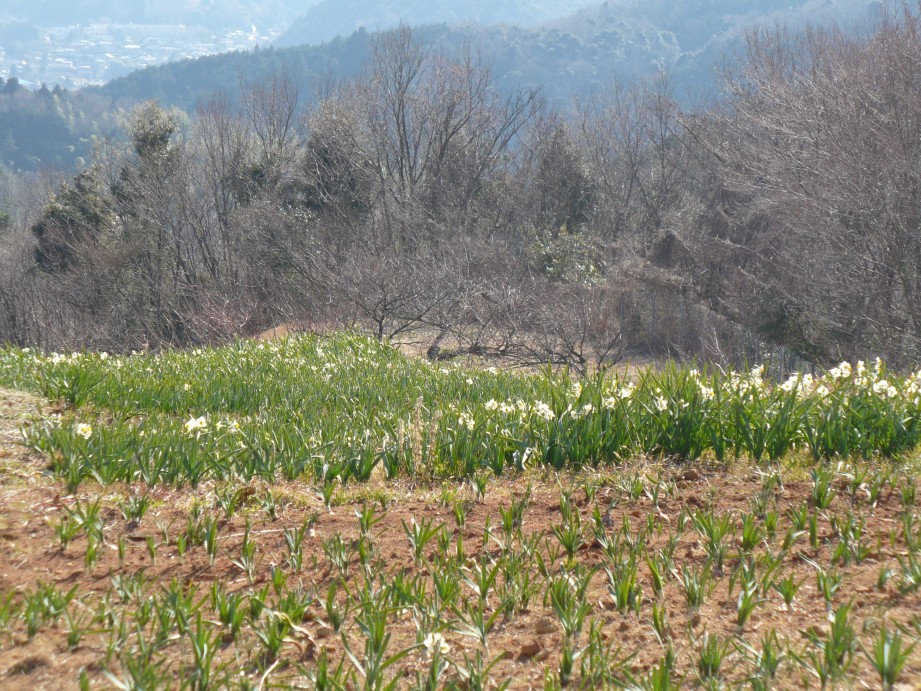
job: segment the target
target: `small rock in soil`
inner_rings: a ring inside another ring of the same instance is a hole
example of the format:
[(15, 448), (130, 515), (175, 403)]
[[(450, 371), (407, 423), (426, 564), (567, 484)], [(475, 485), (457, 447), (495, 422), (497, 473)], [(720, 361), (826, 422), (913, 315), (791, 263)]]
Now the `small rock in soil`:
[(541, 650), (541, 645), (537, 640), (532, 639), (522, 644), (519, 653), (521, 657), (530, 658), (539, 654)]
[(556, 629), (553, 620), (545, 617), (538, 620), (535, 624), (535, 632), (539, 634), (548, 634), (553, 633)]

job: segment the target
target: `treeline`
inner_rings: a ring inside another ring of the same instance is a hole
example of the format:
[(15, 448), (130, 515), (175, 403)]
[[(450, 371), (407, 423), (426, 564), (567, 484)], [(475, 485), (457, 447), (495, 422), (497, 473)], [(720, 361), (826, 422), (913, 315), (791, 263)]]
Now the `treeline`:
[[(832, 13), (855, 25), (867, 25), (872, 14), (861, 0), (843, 0), (830, 7), (766, 0), (738, 14), (726, 13), (716, 4), (697, 0), (680, 3), (650, 2), (624, 6), (621, 2), (592, 6), (546, 25), (535, 27), (463, 25), (431, 25), (413, 28), (414, 41), (427, 48), (455, 55), (472, 45), (489, 65), (496, 88), (506, 96), (521, 88), (540, 88), (542, 97), (556, 107), (566, 108), (574, 100), (605, 88), (612, 76), (627, 83), (648, 75), (655, 65), (666, 65), (677, 87), (673, 95), (683, 104), (716, 92), (714, 64), (723, 52), (736, 50), (741, 25), (781, 17), (797, 26)], [(235, 101), (242, 81), (255, 84), (285, 70), (304, 86), (300, 92), (302, 108), (314, 107), (329, 83), (354, 79), (369, 58), (374, 35), (362, 30), (322, 45), (267, 48), (187, 59), (141, 69), (103, 85), (74, 91), (42, 88), (36, 92), (18, 86), (0, 92), (0, 163), (16, 171), (65, 170), (71, 173), (84, 165), (101, 138), (117, 134), (115, 123), (140, 102), (157, 99), (164, 108), (177, 108), (193, 114), (203, 94), (222, 91)], [(356, 8), (338, 3), (314, 7), (341, 13), (340, 21), (353, 21)], [(297, 39), (297, 31), (288, 35), (287, 44)]]
[(326, 82), (350, 79), (357, 75), (370, 56), (371, 33), (359, 31), (344, 39), (338, 39), (321, 46), (304, 46), (280, 49), (258, 47), (251, 52), (238, 51), (170, 62), (137, 70), (97, 87), (87, 87), (81, 91), (87, 95), (103, 99), (120, 107), (128, 107), (143, 100), (158, 100), (163, 106), (176, 107), (193, 114), (204, 93), (223, 92), (230, 100), (237, 101), (241, 82), (254, 83), (271, 79), (272, 75), (287, 72), (304, 86), (299, 94), (304, 106), (316, 104), (315, 88)]
[[(416, 43), (444, 52), (459, 52), (470, 45), (489, 62), (497, 88), (508, 95), (520, 87), (539, 87), (545, 99), (560, 106), (604, 88), (612, 75), (629, 83), (663, 66), (680, 86), (673, 93), (683, 104), (717, 92), (715, 64), (739, 47), (745, 26), (782, 22), (795, 28), (835, 18), (856, 27), (867, 27), (890, 6), (900, 4), (889, 0), (838, 0), (834, 3), (818, 3), (807, 0), (762, 0), (732, 5), (704, 0), (593, 3), (571, 14), (534, 26), (538, 19), (573, 9), (582, 2), (517, 2), (467, 4), (448, 22), (413, 27)], [(353, 79), (369, 56), (373, 33), (346, 27), (392, 28), (398, 17), (414, 17), (420, 22), (442, 22), (449, 3), (400, 0), (389, 2), (333, 2), (329, 0), (310, 7), (302, 22), (298, 22), (270, 48), (204, 57), (148, 67), (87, 91), (105, 96), (118, 104), (156, 98), (164, 105), (192, 111), (202, 94), (222, 89), (235, 94), (240, 80), (260, 81), (281, 70), (310, 81)], [(502, 16), (520, 19), (509, 24), (475, 24), (468, 20), (497, 21)], [(313, 92), (307, 88), (301, 95), (311, 97)]]
[(36, 172), (43, 169), (72, 170), (85, 166), (99, 140), (119, 117), (118, 112), (105, 117), (111, 101), (98, 95), (67, 91), (57, 86), (50, 90), (45, 84), (35, 91), (22, 86), (16, 77), (5, 80), (0, 77), (0, 164), (14, 171)]
[(0, 267), (0, 340), (56, 348), (125, 349), (191, 345), (255, 333), (283, 322), (319, 327), (344, 326), (419, 342), (434, 358), (464, 351), (528, 362), (562, 362), (582, 370), (632, 350), (732, 363), (764, 357), (772, 349), (821, 364), (878, 354), (897, 366), (913, 365), (921, 351), (921, 80), (921, 21), (907, 11), (860, 35), (833, 27), (794, 33), (776, 30), (751, 32), (742, 61), (727, 71), (722, 101), (708, 110), (684, 112), (673, 99), (667, 77), (630, 87), (614, 84), (565, 113), (548, 106), (537, 91), (499, 92), (488, 67), (467, 51), (446, 56), (417, 43), (407, 28), (380, 34), (360, 77), (330, 88), (303, 114), (295, 75), (283, 73), (244, 89), (237, 104), (217, 95), (206, 100), (186, 128), (154, 102), (135, 109), (128, 126), (129, 148), (107, 151), (56, 194), (29, 226), (9, 231)]

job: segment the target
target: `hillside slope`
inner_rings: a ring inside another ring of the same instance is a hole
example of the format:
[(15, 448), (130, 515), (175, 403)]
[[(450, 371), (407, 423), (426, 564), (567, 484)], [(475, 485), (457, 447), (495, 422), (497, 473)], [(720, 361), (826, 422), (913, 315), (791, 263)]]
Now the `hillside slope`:
[(461, 2), (454, 0), (399, 0), (388, 2), (373, 0), (353, 0), (349, 2), (338, 0), (322, 0), (294, 22), (287, 32), (276, 41), (277, 45), (284, 46), (322, 43), (338, 36), (346, 36), (361, 28), (371, 31), (393, 28), (401, 23), (412, 25), (443, 23), (454, 25), (477, 23), (482, 25), (505, 24), (527, 27), (567, 15), (591, 4), (591, 0), (472, 0)]
[[(492, 63), (499, 86), (506, 90), (540, 86), (549, 99), (563, 103), (602, 87), (612, 77), (629, 81), (665, 68), (674, 75), (680, 97), (714, 93), (716, 86), (715, 66), (721, 55), (731, 50), (747, 27), (785, 22), (793, 26), (830, 19), (867, 25), (882, 5), (863, 0), (803, 0), (791, 6), (782, 0), (764, 0), (747, 6), (715, 0), (693, 0), (676, 6), (664, 0), (607, 2), (531, 28), (499, 24), (488, 26), (476, 24), (452, 25), (445, 23), (414, 28), (418, 41), (449, 52), (470, 44)], [(359, 69), (368, 56), (373, 34), (361, 29), (350, 35), (316, 46), (297, 46), (205, 57), (140, 70), (100, 88), (99, 92), (118, 102), (152, 98), (190, 110), (202, 95), (218, 89), (234, 94), (241, 79), (254, 83), (283, 68), (298, 76), (309, 93), (311, 81), (348, 78)]]

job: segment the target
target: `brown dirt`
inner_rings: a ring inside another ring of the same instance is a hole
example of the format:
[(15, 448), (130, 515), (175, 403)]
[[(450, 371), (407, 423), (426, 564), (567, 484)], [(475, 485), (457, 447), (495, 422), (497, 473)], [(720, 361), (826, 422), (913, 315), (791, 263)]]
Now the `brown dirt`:
[[(35, 398), (3, 390), (0, 398), (0, 595), (31, 591), (40, 580), (66, 590), (77, 586), (77, 610), (93, 611), (105, 597), (115, 597), (112, 576), (144, 573), (151, 594), (174, 579), (197, 586), (197, 599), (206, 597), (212, 581), (224, 582), (229, 590), (246, 592), (270, 583), (270, 565), (283, 565), (286, 552), (282, 531), (316, 514), (318, 519), (304, 546), (304, 571), (289, 576), (289, 588), (299, 580), (322, 599), (329, 583), (339, 578), (323, 555), (322, 540), (339, 533), (347, 541), (359, 537), (355, 511), (368, 500), (387, 507), (372, 535), (389, 573), (426, 576), (426, 570), (415, 566), (402, 523), (427, 518), (443, 523), (462, 537), (467, 555), (498, 554), (496, 543), (482, 544), (486, 520), (499, 527), (499, 511), (532, 485), (532, 498), (523, 520), (524, 533), (543, 532), (554, 542), (550, 526), (560, 522), (560, 489), (570, 486), (587, 531), (595, 504), (603, 510), (619, 495), (615, 481), (637, 471), (676, 480), (677, 490), (655, 512), (648, 497), (633, 502), (622, 496), (610, 514), (614, 529), (629, 519), (635, 532), (650, 514), (665, 532), (651, 541), (650, 552), (661, 547), (683, 513), (712, 503), (720, 511), (745, 512), (762, 483), (754, 468), (746, 464), (714, 468), (648, 463), (615, 472), (575, 475), (532, 472), (528, 477), (491, 480), (484, 502), (476, 503), (470, 485), (420, 486), (376, 480), (368, 486), (343, 489), (330, 513), (312, 488), (300, 482), (272, 487), (290, 503), (271, 522), (256, 500), (268, 488), (254, 482), (250, 498), (230, 521), (221, 519), (221, 551), (213, 566), (200, 546), (179, 558), (174, 538), (187, 523), (190, 507), (197, 498), (212, 515), (219, 516), (212, 485), (183, 490), (163, 488), (84, 487), (78, 497), (64, 495), (61, 484), (43, 475), (43, 459), (17, 445), (19, 421), (39, 410)], [(875, 509), (859, 502), (853, 510), (865, 520), (873, 555), (862, 563), (837, 567), (845, 577), (835, 605), (853, 600), (852, 622), (865, 643), (879, 620), (908, 625), (921, 608), (921, 593), (899, 594), (894, 579), (880, 590), (876, 583), (881, 567), (899, 571), (897, 558), (906, 549), (900, 540), (890, 541), (890, 532), (899, 529), (900, 496), (889, 487)], [(0, 688), (75, 688), (82, 669), (96, 687), (112, 686), (103, 673), (108, 632), (88, 633), (74, 650), (67, 649), (65, 621), (47, 624), (30, 641), (20, 620), (8, 634), (0, 630)], [(834, 544), (828, 521), (821, 522), (821, 549), (814, 551), (804, 536), (787, 556), (779, 574), (795, 573), (804, 583), (790, 612), (776, 592), (771, 591), (740, 634), (754, 646), (771, 628), (797, 652), (806, 649), (805, 629), (827, 630), (827, 613), (809, 559), (828, 568)], [(499, 624), (488, 638), (488, 656), (507, 655), (494, 669), (493, 679), (512, 678), (512, 689), (543, 688), (544, 671), (558, 668), (562, 633), (554, 613), (543, 601), (543, 589), (533, 597), (529, 611)], [(593, 575), (588, 599), (592, 606), (583, 631), (592, 617), (602, 623), (603, 636), (632, 659), (627, 668), (640, 675), (659, 663), (664, 653), (651, 628), (652, 587), (647, 567), (640, 565), (644, 599), (640, 616), (618, 614), (606, 589), (603, 568)], [(738, 590), (728, 595), (728, 573), (738, 560), (732, 556), (698, 617), (691, 617), (677, 579), (669, 577), (663, 598), (669, 612), (679, 671), (694, 679), (693, 639), (707, 631), (728, 638), (736, 634), (735, 615)], [(310, 669), (320, 647), (326, 649), (336, 663), (343, 653), (342, 639), (326, 629), (322, 607), (314, 603), (302, 628), (283, 648), (284, 663), (273, 667), (268, 683), (307, 685), (295, 663)], [(60, 549), (52, 527), (75, 503), (102, 497), (108, 546), (92, 571), (84, 567), (85, 536)], [(259, 643), (249, 631), (222, 649), (218, 658), (256, 685), (263, 676), (253, 663)], [(250, 520), (261, 565), (254, 585), (229, 560), (239, 554), (246, 520)], [(776, 496), (780, 537), (788, 525), (787, 511), (808, 499), (810, 482), (790, 479)], [(116, 506), (131, 491), (148, 492), (154, 502), (139, 527), (126, 524)], [(699, 536), (688, 526), (675, 551), (675, 565), (703, 568), (706, 558)], [(177, 634), (161, 652), (175, 682), (190, 663), (190, 645)], [(390, 651), (416, 643), (415, 627), (411, 616), (394, 616)], [(447, 630), (451, 658), (459, 662), (480, 648), (475, 640)], [(782, 687), (818, 686), (798, 665), (782, 667)], [(453, 506), (442, 501), (451, 494), (473, 503), (465, 529), (456, 530)], [(861, 653), (857, 653), (851, 681), (876, 687), (879, 682)], [(739, 652), (732, 652), (724, 669), (730, 681), (741, 682), (746, 671)], [(576, 556), (587, 568), (604, 564), (600, 547), (589, 543)], [(905, 667), (901, 680), (921, 680), (921, 646)], [(408, 679), (426, 668), (420, 652), (411, 654), (402, 664)], [(362, 579), (354, 556), (346, 580), (354, 593)], [(344, 627), (355, 650), (362, 649), (351, 616)], [(601, 485), (592, 504), (581, 487), (586, 479)], [(830, 511), (843, 513), (852, 507), (841, 491)], [(115, 546), (124, 536), (127, 554), (120, 564)], [(159, 543), (155, 561), (148, 552), (148, 537)], [(108, 667), (118, 676), (117, 654)], [(789, 479), (804, 473), (793, 469), (784, 473)], [(737, 551), (737, 539), (732, 539), (731, 554)]]

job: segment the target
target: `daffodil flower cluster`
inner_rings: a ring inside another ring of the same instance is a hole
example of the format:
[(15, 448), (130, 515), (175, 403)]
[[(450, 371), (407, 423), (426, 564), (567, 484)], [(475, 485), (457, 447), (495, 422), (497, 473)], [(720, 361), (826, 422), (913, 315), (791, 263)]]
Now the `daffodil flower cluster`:
[(53, 471), (76, 482), (92, 476), (107, 481), (184, 482), (231, 477), (307, 477), (318, 483), (360, 481), (381, 466), (389, 477), (419, 473), (450, 477), (543, 464), (556, 467), (617, 462), (639, 453), (683, 458), (740, 456), (777, 458), (795, 448), (825, 459), (857, 453), (891, 455), (916, 447), (921, 438), (921, 371), (902, 376), (890, 371), (880, 359), (840, 363), (825, 372), (800, 372), (778, 377), (762, 366), (739, 372), (684, 368), (671, 363), (628, 374), (604, 373), (574, 381), (564, 373), (525, 374), (438, 365), (404, 356), (388, 344), (349, 333), (326, 337), (306, 336), (268, 343), (239, 342), (223, 348), (116, 355), (87, 353), (47, 354), (27, 349), (0, 349), (0, 385), (33, 390), (47, 398), (67, 401), (66, 413), (27, 426), (25, 442), (54, 460)]

